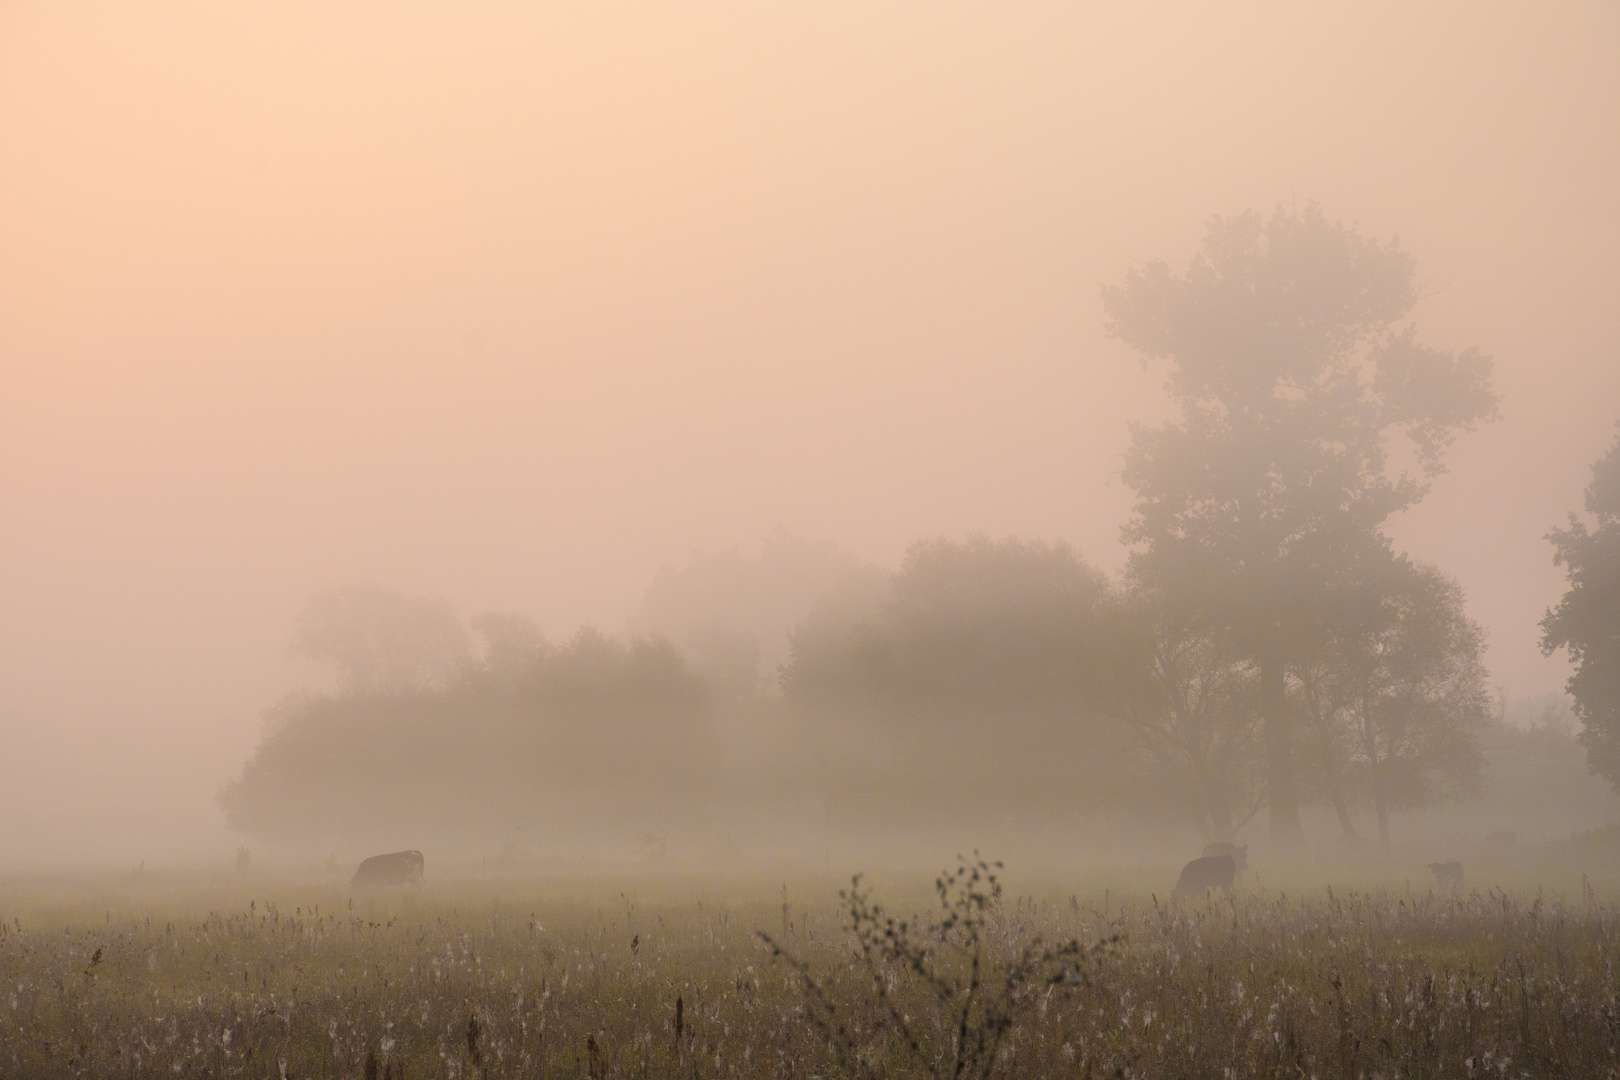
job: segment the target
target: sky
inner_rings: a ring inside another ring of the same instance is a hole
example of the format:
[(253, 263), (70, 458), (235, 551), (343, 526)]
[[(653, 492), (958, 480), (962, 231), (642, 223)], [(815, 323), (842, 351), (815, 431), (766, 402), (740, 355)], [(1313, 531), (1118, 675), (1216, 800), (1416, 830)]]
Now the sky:
[(1398, 546), (1458, 577), (1489, 637), (1493, 681), (1514, 696), (1558, 690), (1568, 667), (1539, 653), (1537, 622), (1564, 584), (1544, 535), (1573, 509), (1620, 416), (1620, 9), (1609, 3), (1519, 4), (589, 3), (0, 3), (0, 759), (0, 866), (50, 858), (114, 859), (230, 848), (213, 795), (256, 744), (264, 709), (312, 675), (285, 655), (293, 616), (312, 594), (354, 581), (534, 616), (549, 635), (627, 625), (657, 568), (786, 530), (891, 566), (916, 538), (977, 532), (1066, 540), (1104, 570), (1119, 570), (1131, 495), (1117, 477), (1131, 422), (1168, 418), (1162, 378), (1105, 335), (1099, 290), (1149, 259), (1185, 264), (1210, 217), (1309, 201), (1414, 255), (1426, 295), (1413, 314), (1424, 342), (1493, 355), (1502, 420), (1460, 440), (1427, 501), (1389, 524)]

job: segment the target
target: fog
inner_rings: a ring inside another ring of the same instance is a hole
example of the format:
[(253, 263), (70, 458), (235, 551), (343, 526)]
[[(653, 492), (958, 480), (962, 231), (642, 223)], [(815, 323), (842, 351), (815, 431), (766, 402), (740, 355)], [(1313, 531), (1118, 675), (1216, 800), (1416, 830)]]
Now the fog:
[[(1120, 477), (1133, 423), (1172, 418), (1164, 374), (1107, 334), (1100, 291), (1155, 258), (1185, 267), (1212, 216), (1316, 204), (1414, 257), (1422, 289), (1413, 317), (1425, 344), (1490, 354), (1501, 418), (1459, 438), (1426, 500), (1387, 523), (1396, 548), (1455, 577), (1488, 638), (1489, 683), (1517, 703), (1562, 690), (1568, 662), (1541, 654), (1539, 620), (1565, 588), (1544, 535), (1576, 508), (1620, 416), (1620, 209), (1612, 195), (1620, 167), (1620, 15), (1610, 4), (1526, 5), (1180, 6), (755, 5), (276, 5), (270, 8), (11, 3), (0, 7), (0, 748), (0, 868), (229, 860), (240, 843), (217, 798), (270, 731), (265, 716), (294, 690), (333, 690), (333, 671), (288, 649), (310, 598), (358, 584), (451, 603), (459, 614), (521, 612), (558, 649), (588, 625), (614, 640), (660, 632), (710, 677), (727, 661), (710, 624), (738, 635), (769, 701), (791, 630), (834, 593), (842, 610), (870, 610), (915, 541), (1017, 536), (1066, 546), (1101, 574), (1118, 577), (1134, 494)], [(801, 584), (706, 612), (681, 589), (784, 554), (803, 551)], [(1568, 832), (1620, 817), (1620, 803), (1574, 763)], [(747, 725), (724, 749), (737, 776), (767, 776)]]

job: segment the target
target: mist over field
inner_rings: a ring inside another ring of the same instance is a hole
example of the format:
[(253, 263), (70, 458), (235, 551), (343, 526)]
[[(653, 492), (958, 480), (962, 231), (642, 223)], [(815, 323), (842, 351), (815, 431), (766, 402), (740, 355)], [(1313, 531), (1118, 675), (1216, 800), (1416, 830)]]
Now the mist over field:
[(280, 3), (273, 8), (0, 5), (0, 874), (272, 872), (336, 882), (374, 852), (422, 848), (432, 874), (834, 875), (883, 866), (925, 871), (974, 846), (1050, 875), (1120, 866), (1134, 887), (1226, 840), (1275, 858), (1365, 861), (1378, 881), (1454, 857), (1512, 883), (1573, 882), (1620, 851), (1620, 683), (1605, 648), (1620, 505), (1619, 15), (1612, 6), (1361, 5), (1353, 9), (902, 5), (421, 7)]

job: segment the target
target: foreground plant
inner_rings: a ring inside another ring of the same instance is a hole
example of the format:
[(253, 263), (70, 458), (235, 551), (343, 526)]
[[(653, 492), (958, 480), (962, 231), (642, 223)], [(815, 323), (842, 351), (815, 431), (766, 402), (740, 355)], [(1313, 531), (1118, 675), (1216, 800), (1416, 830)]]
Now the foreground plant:
[(940, 911), (929, 919), (901, 919), (887, 913), (855, 875), (849, 889), (839, 891), (860, 977), (846, 990), (836, 974), (823, 981), (813, 976), (810, 964), (763, 931), (759, 932), (775, 959), (797, 972), (804, 997), (803, 1015), (831, 1044), (842, 1067), (853, 1074), (882, 1075), (895, 1055), (937, 1077), (989, 1077), (1001, 1060), (1004, 1042), (1023, 1015), (1035, 1009), (1049, 994), (1085, 985), (1084, 963), (1119, 937), (1086, 948), (1075, 938), (1049, 946), (1037, 935), (1026, 935), (1006, 918), (998, 872), (1003, 864), (986, 862), (976, 854), (935, 879)]

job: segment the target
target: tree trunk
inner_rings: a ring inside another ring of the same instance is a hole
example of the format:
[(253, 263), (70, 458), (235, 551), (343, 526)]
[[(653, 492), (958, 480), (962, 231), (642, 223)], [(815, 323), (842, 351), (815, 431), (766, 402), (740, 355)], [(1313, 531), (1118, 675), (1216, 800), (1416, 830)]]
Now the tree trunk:
[(1363, 744), (1371, 772), (1371, 785), (1381, 849), (1387, 854), (1389, 847), (1388, 814), (1385, 785), (1385, 759), (1379, 755), (1375, 723), (1372, 713), (1372, 699), (1365, 674), (1362, 679), (1361, 702), (1361, 721)]
[(1360, 840), (1348, 810), (1346, 799), (1336, 774), (1329, 764), (1324, 775), (1326, 785), (1345, 839), (1352, 844), (1359, 844)]
[(1379, 835), (1380, 848), (1387, 853), (1390, 846), (1388, 823), (1388, 810), (1385, 796), (1383, 780), (1381, 775), (1382, 767), (1375, 768), (1374, 777), (1373, 792)]
[(1314, 699), (1310, 699), (1304, 714), (1315, 737), (1320, 755), (1320, 772), (1322, 785), (1333, 806), (1345, 841), (1352, 845), (1358, 845), (1360, 841), (1352, 820), (1336, 760), (1333, 733), (1333, 719), (1339, 711), (1331, 708), (1325, 717), (1320, 706)]
[(1303, 840), (1293, 759), (1292, 719), (1289, 712), (1285, 686), (1285, 667), (1274, 647), (1265, 651), (1260, 664), (1260, 703), (1267, 757), (1267, 790), (1271, 840), (1286, 847), (1296, 845)]

